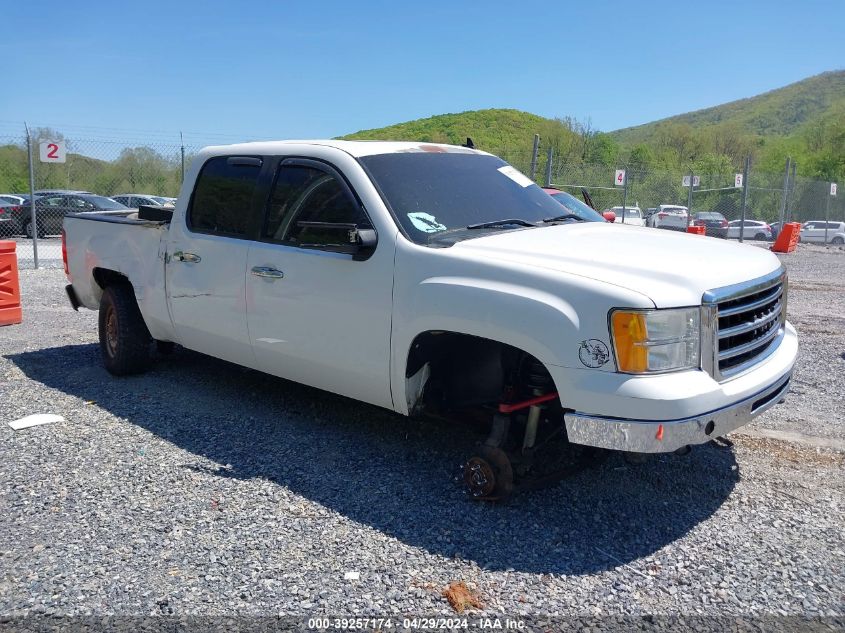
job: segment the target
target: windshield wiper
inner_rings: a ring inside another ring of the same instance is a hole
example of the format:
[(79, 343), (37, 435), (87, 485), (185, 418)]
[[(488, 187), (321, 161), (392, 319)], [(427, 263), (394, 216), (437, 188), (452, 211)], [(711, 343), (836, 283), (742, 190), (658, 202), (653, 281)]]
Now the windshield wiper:
[(518, 225), (528, 227), (536, 227), (536, 224), (523, 219), (513, 218), (504, 219), (468, 225), (466, 228), (471, 230), (473, 229), (492, 228), (510, 225)]
[(543, 223), (551, 223), (571, 219), (582, 221), (586, 221), (584, 218), (574, 213), (567, 213), (555, 217), (547, 218), (542, 220)]

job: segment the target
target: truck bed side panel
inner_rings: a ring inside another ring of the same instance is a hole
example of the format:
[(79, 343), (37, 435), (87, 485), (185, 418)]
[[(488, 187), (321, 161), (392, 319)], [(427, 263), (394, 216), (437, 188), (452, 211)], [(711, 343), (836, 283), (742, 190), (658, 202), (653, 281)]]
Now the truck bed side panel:
[(164, 265), (167, 225), (160, 223), (133, 221), (126, 219), (68, 216), (64, 222), (70, 280), (81, 304), (90, 309), (97, 310), (103, 290), (95, 279), (93, 271), (98, 268), (114, 271), (126, 276), (132, 284), (142, 314), (153, 337), (160, 340), (173, 340), (173, 329), (166, 301)]

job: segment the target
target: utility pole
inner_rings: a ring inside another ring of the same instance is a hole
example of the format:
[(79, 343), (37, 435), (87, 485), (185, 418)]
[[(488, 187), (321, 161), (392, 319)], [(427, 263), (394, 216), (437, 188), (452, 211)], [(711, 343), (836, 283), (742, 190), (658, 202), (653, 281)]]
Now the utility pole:
[(787, 216), (790, 221), (794, 220), (791, 217), (793, 209), (792, 208), (794, 204), (794, 193), (796, 181), (797, 161), (791, 161), (791, 175), (788, 194), (787, 205)]
[(531, 177), (532, 182), (535, 180), (538, 157), (540, 138), (539, 134), (535, 134), (534, 136), (532, 156), (530, 169)]
[(750, 167), (750, 156), (747, 156), (745, 160), (743, 172), (743, 189), (741, 207), (741, 220), (739, 237), (739, 241), (743, 243), (744, 235), (744, 229), (746, 218), (747, 203), (749, 183), (748, 182)]
[(30, 222), (32, 234), (33, 254), (33, 267), (38, 270), (38, 230), (37, 213), (35, 195), (35, 185), (33, 155), (33, 140), (31, 136), (30, 131), (26, 123), (24, 123), (26, 131), (28, 159), (30, 188)]
[(622, 217), (622, 223), (625, 224), (626, 213), (626, 209), (628, 193), (628, 171), (626, 168), (625, 172), (625, 176), (623, 186), (623, 194)]
[(694, 178), (694, 174), (691, 169), (689, 176), (688, 206), (687, 204), (688, 211), (687, 226), (691, 225), (692, 219), (692, 204), (693, 198)]
[(180, 136), (181, 158), (181, 179), (180, 184), (184, 182), (185, 164), (185, 150), (183, 136), (182, 132), (180, 130)]
[(780, 225), (782, 230), (786, 220), (787, 193), (788, 191), (791, 158), (787, 157), (785, 167), (783, 187), (781, 206), (779, 215)]
[(828, 230), (829, 218), (830, 202), (832, 195), (829, 189), (828, 194), (826, 201), (825, 223), (825, 227), (824, 242), (826, 246), (828, 243)]

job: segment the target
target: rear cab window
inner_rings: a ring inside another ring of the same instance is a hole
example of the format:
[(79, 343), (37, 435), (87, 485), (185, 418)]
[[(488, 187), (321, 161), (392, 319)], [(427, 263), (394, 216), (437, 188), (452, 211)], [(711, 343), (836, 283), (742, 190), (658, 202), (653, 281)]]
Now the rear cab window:
[(254, 198), (263, 162), (260, 157), (222, 156), (209, 159), (203, 166), (198, 177), (189, 205), (187, 216), (187, 226), (193, 232), (246, 238), (250, 222)]

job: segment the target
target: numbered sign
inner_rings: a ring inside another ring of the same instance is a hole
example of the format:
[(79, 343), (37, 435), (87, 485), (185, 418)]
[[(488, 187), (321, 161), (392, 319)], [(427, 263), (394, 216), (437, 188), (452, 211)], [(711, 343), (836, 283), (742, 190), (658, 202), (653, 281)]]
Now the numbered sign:
[[(683, 176), (682, 181), (682, 187), (690, 187), (690, 177), (688, 174), (687, 176)], [(700, 176), (693, 175), (692, 179), (693, 187), (698, 187), (700, 184)]]
[(830, 186), (830, 195), (832, 196), (836, 196), (837, 194), (837, 183), (831, 183)]
[(733, 185), (737, 188), (742, 188), (743, 186), (743, 174), (739, 173), (738, 173), (736, 174), (735, 175), (735, 185)]
[(64, 141), (44, 141), (39, 144), (40, 161), (47, 163), (66, 163), (66, 147)]
[(617, 186), (625, 186), (625, 179), (626, 178), (624, 169), (617, 169), (615, 172), (614, 184)]

